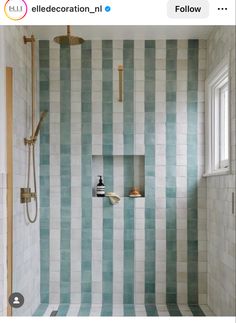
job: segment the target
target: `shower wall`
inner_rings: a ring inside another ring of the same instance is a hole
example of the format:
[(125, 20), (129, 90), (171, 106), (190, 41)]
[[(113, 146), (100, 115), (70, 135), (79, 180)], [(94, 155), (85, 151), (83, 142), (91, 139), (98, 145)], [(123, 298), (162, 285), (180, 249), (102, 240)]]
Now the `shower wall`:
[[(39, 44), (40, 84), (40, 110), (49, 110), (49, 116), (43, 124), (40, 140), (40, 203), (41, 303), (83, 303), (86, 311), (86, 304), (95, 303), (103, 304), (103, 313), (111, 314), (111, 304), (156, 303), (206, 303), (207, 289), (206, 221), (206, 183), (202, 176), (204, 169), (204, 87), (206, 60), (206, 42), (201, 40), (87, 41), (80, 47), (58, 46), (52, 42), (41, 40)], [(101, 175), (93, 168), (95, 155), (100, 158), (99, 173), (102, 168), (107, 192), (119, 190), (121, 201), (117, 206), (110, 205), (107, 198), (97, 198), (92, 195), (95, 179), (92, 174)], [(135, 199), (127, 198), (127, 192), (135, 181), (133, 161), (135, 155), (144, 157), (144, 175), (145, 197)], [(124, 64), (124, 102), (118, 102), (118, 64)]]
[[(4, 315), (6, 312), (7, 303), (4, 297), (7, 288), (6, 283), (6, 242), (7, 238), (6, 233), (6, 177), (5, 172), (6, 174), (6, 169), (5, 156), (2, 154), (0, 154), (0, 242), (1, 240), (0, 249), (0, 316)], [(6, 143), (4, 139), (6, 135), (6, 127), (4, 121), (4, 117), (6, 113), (5, 108), (5, 103), (4, 99), (5, 93), (5, 88), (1, 82), (0, 91), (0, 113), (2, 117), (0, 119), (0, 146), (2, 151), (5, 151), (5, 147)], [(3, 47), (4, 41), (3, 28), (0, 28), (0, 82), (5, 79), (4, 56), (4, 52)]]
[(236, 166), (236, 144), (235, 127), (236, 123), (235, 108), (235, 27), (219, 27), (215, 28), (209, 37), (207, 55), (207, 75), (209, 75), (225, 57), (226, 55), (230, 55), (230, 76), (231, 88), (230, 92), (231, 112), (230, 116), (231, 124), (230, 138), (231, 152), (231, 175), (209, 177), (207, 180), (207, 190), (208, 244), (208, 304), (217, 315), (236, 315), (236, 284), (235, 275), (236, 271), (235, 264), (235, 255), (236, 251), (235, 244), (236, 231), (235, 216), (232, 212), (232, 192), (235, 192), (236, 180), (235, 174)]
[[(1, 27), (2, 39), (1, 50), (2, 54), (1, 75), (1, 87), (3, 91), (1, 98), (2, 108), (5, 109), (5, 66), (13, 67), (13, 130), (14, 128), (13, 138), (13, 229), (13, 291), (23, 293), (25, 300), (24, 307), (13, 310), (13, 315), (31, 315), (35, 310), (39, 303), (39, 280), (40, 276), (39, 267), (39, 222), (33, 225), (28, 225), (25, 216), (25, 211), (24, 206), (20, 204), (20, 187), (25, 187), (26, 183), (26, 148), (23, 141), (24, 137), (29, 136), (30, 132), (31, 88), (31, 58), (30, 47), (24, 45), (23, 38), (24, 35), (29, 35), (28, 28), (24, 27), (21, 28), (15, 27)], [(0, 235), (4, 250), (0, 257), (5, 256), (0, 262), (0, 282), (1, 286), (0, 291), (0, 314), (6, 315), (7, 298), (6, 289), (6, 278), (7, 276), (6, 267), (6, 180), (7, 176), (6, 171), (6, 161), (2, 159), (1, 162), (0, 200), (1, 213), (0, 218), (0, 226), (3, 231)], [(1, 138), (4, 143), (2, 148), (4, 152), (7, 124), (1, 128), (3, 138)], [(1, 122), (4, 122), (5, 110), (1, 115)]]

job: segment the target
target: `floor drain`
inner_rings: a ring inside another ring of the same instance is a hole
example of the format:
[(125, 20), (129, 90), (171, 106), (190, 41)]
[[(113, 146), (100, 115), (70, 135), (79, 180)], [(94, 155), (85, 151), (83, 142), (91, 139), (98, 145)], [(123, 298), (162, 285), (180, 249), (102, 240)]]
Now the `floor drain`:
[(57, 316), (58, 311), (52, 311), (50, 315), (51, 316)]

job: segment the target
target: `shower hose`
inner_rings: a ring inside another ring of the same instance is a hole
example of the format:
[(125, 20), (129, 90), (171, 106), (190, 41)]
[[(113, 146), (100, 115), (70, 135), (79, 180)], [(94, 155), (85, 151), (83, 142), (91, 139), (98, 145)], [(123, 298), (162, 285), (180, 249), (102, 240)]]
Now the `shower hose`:
[[(31, 164), (31, 152), (32, 154), (33, 173), (34, 189), (34, 193), (31, 194), (31, 197), (33, 197), (35, 202), (35, 211), (34, 218), (31, 218), (29, 210), (29, 203), (27, 199), (26, 204), (26, 212), (28, 220), (31, 223), (35, 223), (37, 219), (38, 215), (38, 206), (37, 189), (36, 176), (35, 157), (35, 147), (34, 143), (32, 143), (28, 145), (28, 165), (27, 184), (27, 190), (29, 193), (30, 186), (30, 182)], [(31, 149), (32, 146), (32, 151)]]

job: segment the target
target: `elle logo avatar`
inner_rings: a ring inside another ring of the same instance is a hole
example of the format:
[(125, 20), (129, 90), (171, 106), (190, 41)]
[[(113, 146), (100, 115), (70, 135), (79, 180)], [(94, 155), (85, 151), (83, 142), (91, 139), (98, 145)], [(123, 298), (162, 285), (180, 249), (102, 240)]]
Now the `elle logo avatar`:
[(28, 9), (26, 2), (23, 0), (8, 0), (5, 5), (4, 8), (5, 13), (8, 18), (15, 21), (23, 19), (26, 16)]

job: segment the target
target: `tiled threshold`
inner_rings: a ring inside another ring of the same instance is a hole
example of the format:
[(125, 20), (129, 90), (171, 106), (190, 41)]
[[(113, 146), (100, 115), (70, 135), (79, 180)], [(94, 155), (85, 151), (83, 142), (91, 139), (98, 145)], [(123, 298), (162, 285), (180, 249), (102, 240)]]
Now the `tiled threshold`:
[(122, 316), (180, 316), (216, 316), (210, 309), (207, 305), (197, 305), (175, 304), (162, 304), (158, 305), (148, 304), (143, 305), (137, 304), (113, 305), (107, 304), (103, 305), (95, 304), (60, 304), (40, 304), (33, 316)]

